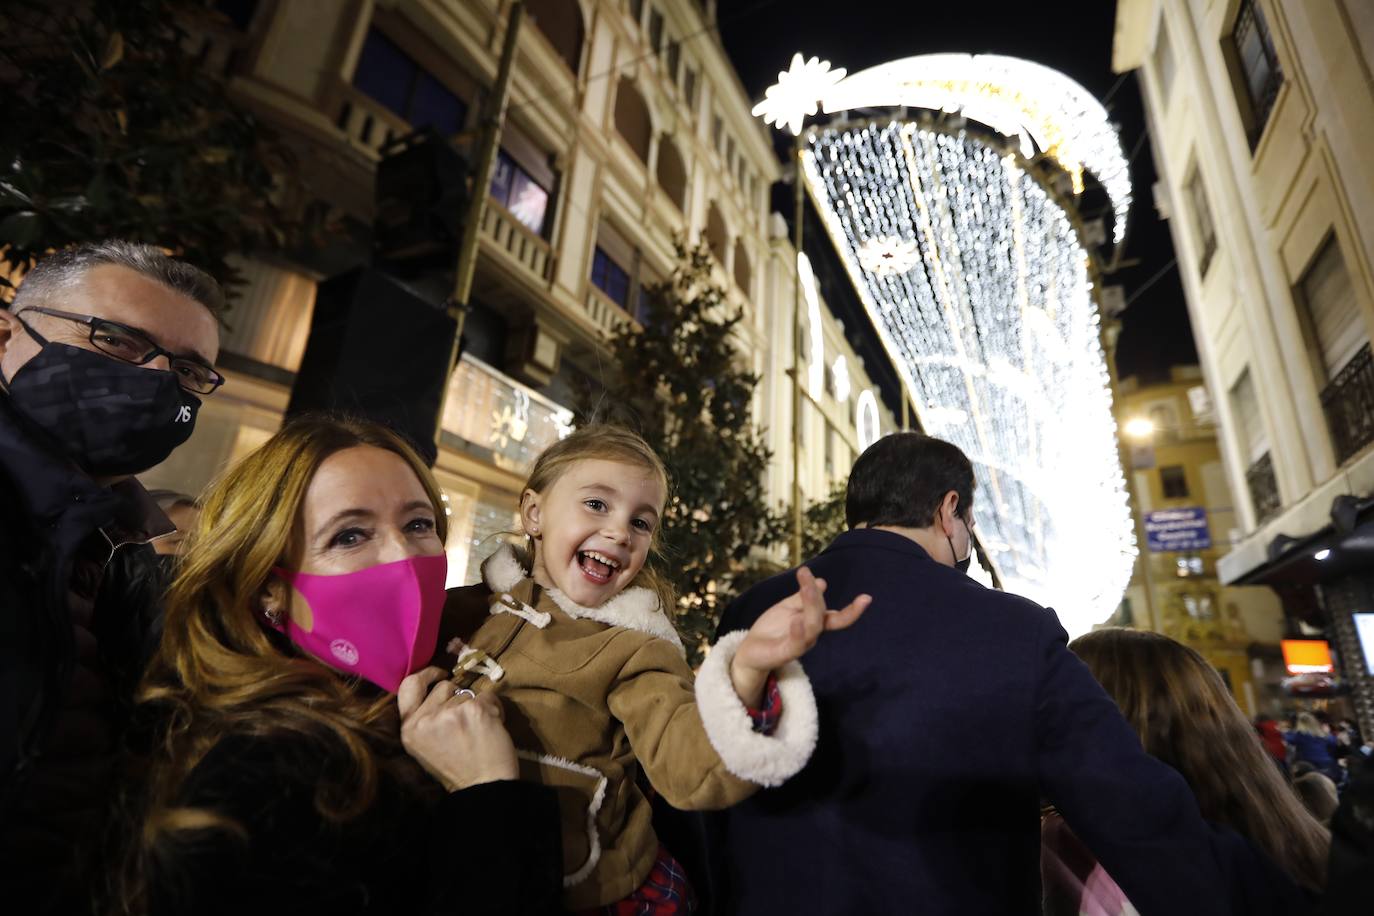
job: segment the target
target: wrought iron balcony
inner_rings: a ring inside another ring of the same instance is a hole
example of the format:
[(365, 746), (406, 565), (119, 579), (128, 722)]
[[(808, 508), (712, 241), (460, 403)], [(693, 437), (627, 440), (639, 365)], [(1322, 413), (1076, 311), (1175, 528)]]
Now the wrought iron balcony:
[(1374, 440), (1374, 365), (1370, 345), (1366, 344), (1336, 375), (1322, 392), (1320, 398), (1338, 463), (1343, 463)]
[(1246, 473), (1246, 480), (1257, 518), (1257, 524), (1261, 525), (1276, 513), (1281, 506), (1279, 491), (1270, 453), (1266, 452), (1262, 457), (1252, 464)]

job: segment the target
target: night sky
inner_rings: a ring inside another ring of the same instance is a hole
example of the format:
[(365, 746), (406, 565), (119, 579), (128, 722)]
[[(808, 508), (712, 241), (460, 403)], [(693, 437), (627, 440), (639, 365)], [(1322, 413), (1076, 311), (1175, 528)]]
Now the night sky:
[[(933, 52), (999, 53), (1024, 58), (1062, 70), (1102, 100), (1120, 79), (1110, 68), (1115, 5), (1111, 0), (1060, 0), (1056, 3), (959, 2), (907, 4), (908, 13), (897, 4), (875, 0), (819, 3), (814, 0), (720, 0), (718, 20), (723, 42), (751, 98), (758, 101), (797, 51), (818, 56), (852, 73), (893, 59)], [(1197, 362), (1177, 269), (1165, 269), (1174, 256), (1168, 226), (1155, 214), (1151, 188), (1156, 179), (1137, 81), (1132, 74), (1122, 81), (1106, 104), (1120, 128), (1127, 155), (1136, 150), (1130, 166), (1135, 196), (1126, 246), (1126, 259), (1140, 261), (1106, 281), (1124, 284), (1128, 300), (1163, 268), (1164, 274), (1134, 299), (1124, 318), (1117, 356), (1120, 375), (1167, 375), (1169, 366)]]

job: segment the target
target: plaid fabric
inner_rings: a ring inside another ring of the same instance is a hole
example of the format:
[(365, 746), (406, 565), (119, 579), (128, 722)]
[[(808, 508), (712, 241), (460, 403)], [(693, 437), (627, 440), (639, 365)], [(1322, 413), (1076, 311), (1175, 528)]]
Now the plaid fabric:
[[(629, 897), (608, 905), (581, 910), (576, 916), (675, 916), (694, 912), (698, 904), (681, 864), (660, 844), (657, 858), (645, 882)], [(782, 713), (782, 701), (776, 677), (770, 674), (765, 686), (763, 709), (746, 709), (752, 720), (755, 731), (767, 735), (773, 732)]]
[(674, 916), (693, 913), (696, 909), (696, 899), (681, 864), (660, 844), (657, 858), (645, 882), (629, 897), (608, 905), (581, 910), (576, 916)]
[(763, 708), (759, 711), (751, 708), (747, 710), (753, 722), (754, 731), (767, 735), (771, 735), (776, 727), (782, 712), (782, 701), (777, 680), (775, 675), (770, 674), (766, 682)]

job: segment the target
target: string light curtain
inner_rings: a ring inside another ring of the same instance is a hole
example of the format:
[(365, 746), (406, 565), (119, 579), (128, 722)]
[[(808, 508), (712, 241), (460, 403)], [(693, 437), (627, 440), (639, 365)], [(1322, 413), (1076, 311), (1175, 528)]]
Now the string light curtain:
[[(846, 268), (909, 392), (925, 431), (958, 444), (974, 463), (979, 488), (973, 505), (977, 532), (1006, 589), (1054, 607), (1072, 636), (1111, 616), (1129, 582), (1137, 550), (1117, 448), (1109, 382), (1089, 270), (1089, 255), (1069, 214), (1027, 163), (1028, 142), (1044, 152), (1052, 145), (1073, 159), (1055, 162), (1079, 189), (1084, 163), (1111, 171), (1113, 206), (1122, 221), (1130, 199), (1120, 149), (1104, 150), (1104, 136), (1116, 137), (1104, 118), (1089, 124), (1060, 123), (1045, 113), (1055, 106), (1081, 113), (1089, 106), (1073, 98), (1037, 102), (1033, 83), (1002, 90), (968, 80), (966, 65), (944, 80), (925, 61), (919, 68), (931, 108), (985, 117), (981, 127), (951, 127), (932, 116), (807, 131), (801, 154), (805, 181)], [(836, 82), (824, 63), (792, 65), (812, 82), (793, 96), (829, 110), (882, 103), (854, 88), (876, 85), (871, 70)], [(776, 92), (755, 111), (781, 123), (800, 123)], [(1045, 91), (1061, 91), (1068, 78), (1028, 63)], [(931, 55), (961, 65), (980, 59), (962, 55)], [(908, 79), (905, 93), (886, 93), (909, 104), (914, 91)], [(1007, 105), (1019, 106), (1021, 117), (1005, 115)], [(1111, 236), (1120, 239), (1125, 223), (1120, 220)], [(884, 64), (889, 78), (902, 72)]]

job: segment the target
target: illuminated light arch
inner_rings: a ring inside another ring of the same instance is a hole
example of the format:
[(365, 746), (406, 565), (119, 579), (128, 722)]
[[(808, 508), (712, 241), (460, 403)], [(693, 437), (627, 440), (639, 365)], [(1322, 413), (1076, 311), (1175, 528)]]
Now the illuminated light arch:
[[(1136, 547), (1115, 438), (1109, 382), (1088, 268), (1089, 257), (1072, 215), (1025, 156), (1027, 134), (1066, 170), (1099, 165), (1120, 156), (1119, 144), (1101, 116), (1116, 151), (1110, 156), (1088, 144), (1089, 125), (1050, 124), (1029, 102), (1053, 86), (1075, 86), (1066, 99), (1043, 99), (1044, 108), (1082, 110), (1082, 87), (1040, 66), (1004, 58), (934, 55), (875, 68), (828, 85), (818, 98), (823, 107), (901, 105), (948, 110), (951, 98), (968, 117), (1001, 131), (1003, 135), (897, 120), (814, 130), (806, 135), (801, 160), (808, 190), (926, 430), (959, 445), (974, 463), (979, 488), (974, 504), (978, 535), (1004, 587), (1055, 608), (1070, 634), (1082, 633), (1114, 611), (1131, 576)], [(858, 402), (861, 448), (876, 440), (876, 402), (867, 390)], [(790, 124), (781, 95), (775, 92), (758, 112)], [(1112, 193), (1113, 204), (1129, 206), (1129, 181)], [(970, 82), (971, 61), (981, 62), (983, 88)], [(1014, 91), (1000, 83), (1010, 72), (1025, 75)], [(822, 67), (811, 66), (809, 79), (820, 86)], [(894, 82), (880, 96), (877, 73)]]
[(1084, 170), (1094, 174), (1110, 198), (1115, 216), (1113, 240), (1122, 241), (1132, 197), (1128, 166), (1117, 132), (1103, 106), (1084, 87), (1060, 72), (1033, 62), (1007, 56), (946, 53), (915, 56), (883, 64), (848, 76), (843, 69), (831, 70), (828, 62), (795, 54), (789, 71), (782, 72), (752, 113), (799, 135), (803, 118), (818, 109), (833, 113), (863, 108), (904, 107), (959, 113), (1019, 142), (1021, 154), (1029, 159), (1037, 148), (1055, 159), (1071, 177), (1075, 191), (1082, 192)]

